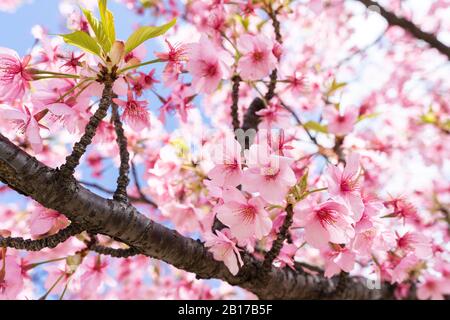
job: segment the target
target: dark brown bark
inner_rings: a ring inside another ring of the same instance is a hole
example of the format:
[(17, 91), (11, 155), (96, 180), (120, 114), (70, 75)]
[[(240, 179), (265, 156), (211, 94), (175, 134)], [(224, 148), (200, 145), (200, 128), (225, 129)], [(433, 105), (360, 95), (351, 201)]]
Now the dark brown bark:
[(263, 270), (269, 270), (272, 265), (274, 260), (278, 257), (283, 246), (284, 242), (288, 237), (289, 233), (289, 229), (293, 222), (293, 207), (290, 203), (286, 208), (286, 216), (278, 234), (272, 245), (271, 249), (266, 253), (263, 265)]
[(71, 225), (55, 234), (41, 239), (33, 240), (29, 239), (25, 239), (18, 237), (10, 237), (6, 238), (0, 237), (0, 247), (8, 247), (20, 250), (35, 251), (40, 251), (45, 248), (55, 248), (61, 243), (65, 241), (71, 237), (80, 233), (84, 230), (81, 227), (75, 224), (71, 224)]
[(381, 290), (368, 289), (365, 280), (360, 278), (349, 278), (336, 295), (336, 291), (338, 279), (327, 279), (321, 276), (308, 274), (302, 271), (293, 271), (288, 268), (282, 269), (271, 267), (268, 272), (263, 272), (262, 262), (248, 255), (244, 255), (245, 265), (236, 277), (231, 274), (223, 263), (215, 260), (201, 242), (183, 236), (176, 231), (154, 222), (138, 212), (136, 208), (129, 204), (103, 198), (87, 190), (72, 178), (62, 179), (56, 170), (46, 166), (10, 142), (7, 138), (0, 134), (0, 180), (15, 190), (30, 197), (44, 206), (58, 211), (67, 216), (71, 221), (89, 232), (107, 235), (116, 240), (124, 243), (143, 254), (166, 262), (180, 269), (194, 273), (201, 279), (216, 278), (249, 290), (262, 299), (368, 299), (392, 298), (392, 289), (384, 283)]
[(446, 45), (437, 39), (436, 35), (424, 31), (418, 26), (411, 21), (405, 18), (397, 16), (396, 14), (387, 10), (375, 1), (369, 0), (355, 0), (360, 2), (369, 8), (370, 7), (378, 8), (380, 15), (384, 17), (390, 26), (397, 26), (402, 28), (410, 34), (416, 38), (424, 41), (430, 45), (431, 47), (437, 49), (441, 53), (447, 56), (448, 59), (450, 59), (450, 47)]
[(79, 165), (81, 157), (86, 153), (87, 147), (91, 144), (94, 137), (97, 129), (104, 118), (106, 117), (109, 106), (111, 105), (113, 92), (112, 93), (113, 80), (108, 76), (104, 83), (105, 86), (103, 91), (102, 98), (99, 104), (99, 107), (95, 113), (90, 119), (85, 129), (85, 131), (79, 142), (75, 143), (71, 154), (66, 158), (66, 162), (61, 166), (60, 171), (60, 175), (67, 178), (73, 175), (77, 166)]
[(119, 114), (118, 110), (118, 106), (114, 103), (112, 103), (112, 109), (113, 121), (115, 129), (117, 139), (117, 143), (119, 147), (120, 161), (119, 176), (117, 182), (117, 187), (113, 197), (115, 200), (124, 202), (128, 201), (127, 192), (127, 187), (129, 183), (128, 175), (130, 170), (130, 158), (129, 153), (127, 147), (128, 143)]
[(239, 94), (240, 84), (241, 80), (240, 76), (236, 75), (232, 78), (233, 87), (232, 85), (232, 105), (231, 107), (232, 125), (235, 132), (240, 128), (240, 123), (238, 110)]

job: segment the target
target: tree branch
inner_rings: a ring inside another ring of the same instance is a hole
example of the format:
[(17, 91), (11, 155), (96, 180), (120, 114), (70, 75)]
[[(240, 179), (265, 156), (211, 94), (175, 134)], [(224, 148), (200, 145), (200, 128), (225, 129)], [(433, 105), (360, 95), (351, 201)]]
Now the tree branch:
[(264, 270), (270, 270), (274, 260), (278, 257), (283, 246), (284, 241), (286, 240), (289, 233), (289, 229), (293, 222), (293, 207), (290, 203), (286, 208), (286, 216), (278, 234), (277, 237), (273, 243), (271, 249), (267, 253), (264, 260), (263, 267)]
[(232, 104), (231, 109), (232, 123), (234, 132), (240, 128), (240, 124), (238, 111), (239, 93), (241, 79), (240, 76), (236, 75), (232, 78), (233, 87), (232, 85)]
[(201, 242), (182, 236), (177, 232), (152, 221), (140, 213), (132, 205), (103, 198), (90, 192), (73, 179), (63, 181), (58, 176), (58, 171), (48, 167), (13, 144), (0, 133), (0, 180), (45, 206), (66, 215), (70, 220), (89, 232), (107, 235), (113, 239), (120, 241), (146, 255), (166, 262), (180, 269), (197, 274), (198, 278), (207, 279), (214, 278), (226, 281), (232, 285), (238, 285), (254, 293), (262, 299), (369, 299), (392, 298), (392, 291), (389, 285), (383, 284), (380, 290), (369, 290), (364, 279), (355, 276), (346, 281), (344, 291), (336, 295), (337, 279), (330, 279), (286, 268), (282, 269), (271, 267), (269, 272), (262, 272), (262, 262), (249, 255), (244, 255), (245, 264), (238, 276), (233, 276), (222, 262), (214, 260), (213, 256)]
[(39, 251), (45, 248), (56, 248), (60, 244), (64, 242), (71, 237), (76, 235), (82, 232), (83, 228), (76, 224), (71, 224), (66, 228), (53, 235), (37, 240), (25, 239), (17, 237), (14, 238), (10, 237), (6, 238), (0, 237), (0, 247), (8, 247), (20, 250), (33, 251)]
[(113, 79), (107, 79), (104, 83), (105, 86), (103, 91), (102, 98), (100, 102), (99, 107), (95, 113), (91, 118), (89, 122), (86, 127), (85, 132), (79, 142), (77, 142), (74, 146), (71, 154), (66, 158), (66, 162), (61, 166), (60, 171), (61, 176), (66, 178), (71, 177), (74, 173), (77, 166), (79, 165), (81, 157), (83, 156), (86, 151), (88, 146), (92, 143), (93, 138), (95, 135), (96, 131), (102, 120), (106, 117), (109, 106), (111, 105), (113, 92), (112, 93)]
[(441, 53), (447, 56), (450, 61), (450, 47), (439, 41), (436, 36), (432, 33), (426, 32), (422, 30), (415, 24), (411, 21), (405, 18), (397, 16), (396, 14), (387, 10), (375, 1), (369, 0), (355, 0), (362, 3), (368, 8), (373, 7), (377, 8), (381, 16), (385, 18), (390, 26), (397, 26), (402, 28), (413, 36), (428, 43), (431, 47), (437, 49)]
[(129, 173), (130, 167), (129, 163), (130, 159), (129, 153), (127, 149), (127, 144), (128, 144), (120, 118), (118, 110), (118, 106), (114, 103), (112, 103), (112, 108), (113, 120), (116, 134), (117, 138), (117, 143), (119, 147), (120, 157), (120, 163), (119, 176), (117, 182), (117, 187), (113, 197), (115, 200), (124, 202), (128, 201), (127, 192), (127, 187), (129, 183), (129, 179), (128, 175)]

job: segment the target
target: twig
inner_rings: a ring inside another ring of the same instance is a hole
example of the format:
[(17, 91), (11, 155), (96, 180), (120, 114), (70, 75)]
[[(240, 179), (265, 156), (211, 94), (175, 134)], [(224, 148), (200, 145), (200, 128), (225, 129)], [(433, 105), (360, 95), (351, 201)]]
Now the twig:
[(118, 110), (118, 106), (114, 103), (112, 103), (112, 108), (113, 120), (118, 143), (120, 152), (120, 163), (119, 176), (117, 182), (117, 187), (113, 197), (117, 201), (124, 202), (128, 201), (127, 192), (127, 187), (130, 181), (128, 176), (130, 168), (129, 162), (130, 160), (129, 153), (127, 149), (127, 144), (128, 144), (120, 118)]
[(66, 158), (66, 162), (61, 166), (60, 171), (60, 175), (65, 178), (72, 176), (75, 172), (75, 168), (79, 165), (81, 157), (83, 156), (86, 151), (87, 147), (92, 143), (92, 140), (95, 135), (96, 131), (102, 120), (106, 117), (108, 109), (111, 104), (112, 98), (112, 91), (113, 81), (111, 78), (107, 78), (104, 83), (105, 87), (103, 91), (102, 98), (100, 102), (98, 110), (95, 113), (90, 119), (85, 129), (85, 132), (79, 142), (75, 143), (71, 154)]
[(138, 176), (136, 167), (133, 161), (131, 161), (131, 169), (135, 185), (136, 188), (141, 199), (145, 201), (147, 203), (151, 205), (156, 208), (159, 206), (155, 203), (155, 202), (150, 199), (143, 193), (142, 188), (139, 181), (139, 177)]
[(55, 248), (60, 244), (64, 242), (71, 237), (80, 233), (84, 230), (80, 225), (76, 224), (71, 224), (66, 228), (53, 235), (37, 240), (25, 239), (18, 237), (13, 238), (11, 237), (6, 238), (0, 237), (0, 247), (8, 247), (20, 250), (33, 251), (39, 251), (45, 248)]
[(264, 260), (263, 265), (263, 270), (267, 272), (271, 270), (272, 265), (273, 261), (277, 258), (283, 246), (284, 241), (286, 240), (289, 232), (289, 228), (290, 228), (293, 222), (293, 207), (290, 203), (286, 208), (286, 216), (282, 226), (278, 234), (276, 239), (273, 243), (271, 249), (267, 253)]
[(240, 83), (241, 79), (240, 76), (236, 75), (232, 78), (233, 87), (232, 88), (232, 104), (231, 109), (232, 123), (234, 131), (235, 132), (240, 128), (240, 124), (238, 111), (239, 93)]
[[(85, 181), (77, 181), (81, 184), (85, 186), (94, 188), (105, 193), (113, 195), (114, 191), (100, 185), (96, 183), (93, 183)], [(155, 203), (149, 199), (145, 199), (140, 197), (136, 197), (128, 195), (128, 199), (132, 202), (140, 202), (148, 204), (156, 208), (157, 207)]]
[(422, 30), (415, 24), (411, 21), (405, 18), (397, 16), (396, 14), (387, 10), (377, 2), (369, 0), (356, 0), (364, 4), (368, 8), (372, 7), (376, 8), (380, 15), (384, 17), (387, 21), (389, 25), (393, 26), (397, 26), (402, 28), (409, 33), (418, 39), (422, 40), (429, 44), (432, 47), (436, 49), (441, 53), (447, 56), (450, 61), (450, 47), (439, 41), (435, 35), (431, 33), (426, 32)]

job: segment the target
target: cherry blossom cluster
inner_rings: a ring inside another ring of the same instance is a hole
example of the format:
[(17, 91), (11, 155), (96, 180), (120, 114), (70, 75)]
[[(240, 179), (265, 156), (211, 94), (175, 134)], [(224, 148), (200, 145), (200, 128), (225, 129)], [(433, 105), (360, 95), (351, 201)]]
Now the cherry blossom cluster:
[[(118, 1), (141, 16), (148, 12), (160, 24), (178, 16), (178, 24), (149, 46), (142, 43), (128, 51), (126, 40), (115, 40), (105, 55), (72, 46), (42, 25), (31, 29), (37, 44), (22, 56), (11, 48), (0, 47), (0, 133), (50, 167), (60, 167), (74, 142), (79, 139), (98, 108), (105, 85), (98, 80), (104, 70), (114, 70), (113, 99), (123, 123), (134, 173), (133, 182), (128, 189), (129, 200), (146, 216), (204, 244), (215, 260), (223, 262), (233, 276), (241, 274), (250, 255), (274, 268), (289, 268), (325, 277), (358, 276), (392, 284), (397, 298), (441, 299), (450, 294), (450, 161), (450, 120), (448, 60), (396, 28), (383, 28), (373, 42), (360, 43), (357, 27), (372, 22), (376, 13), (366, 12), (356, 3), (313, 1), (298, 2), (241, 0), (231, 1)], [(0, 299), (54, 298), (89, 299), (200, 299), (255, 298), (251, 293), (224, 283), (212, 283), (156, 260), (140, 256), (117, 259), (89, 250), (90, 235), (84, 232), (53, 248), (31, 253), (0, 246)], [(71, 224), (66, 217), (27, 198), (3, 202), (16, 192), (5, 185), (0, 185), (0, 238), (17, 237), (40, 239), (54, 235)], [(109, 196), (110, 169), (121, 165), (112, 112), (100, 124), (92, 145), (84, 158), (85, 168), (76, 172), (76, 179), (93, 191)], [(415, 22), (440, 35), (448, 28), (449, 2), (434, 0), (420, 16), (400, 1), (390, 1), (386, 8), (415, 18)], [(97, 38), (95, 31), (78, 5), (94, 11), (98, 1), (63, 1), (59, 7), (67, 29)], [(105, 236), (97, 236), (97, 243), (121, 250), (127, 247)], [(0, 1), (0, 10), (10, 11), (22, 1)], [(270, 261), (269, 257), (277, 243), (282, 247)], [(264, 106), (250, 114), (258, 100)], [(251, 120), (257, 124), (244, 131)]]

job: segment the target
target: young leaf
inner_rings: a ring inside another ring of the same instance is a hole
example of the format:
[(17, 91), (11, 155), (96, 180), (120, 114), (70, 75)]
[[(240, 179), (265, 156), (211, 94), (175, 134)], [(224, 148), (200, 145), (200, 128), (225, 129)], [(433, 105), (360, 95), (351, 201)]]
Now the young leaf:
[(112, 43), (111, 43), (109, 38), (106, 33), (103, 24), (97, 19), (94, 16), (91, 12), (83, 8), (82, 9), (82, 10), (92, 29), (93, 30), (98, 42), (103, 49), (106, 54), (111, 50)]
[(363, 121), (367, 119), (371, 119), (375, 118), (381, 114), (379, 113), (373, 113), (371, 114), (367, 114), (359, 116), (357, 122), (359, 122)]
[(99, 0), (98, 2), (98, 6), (102, 22), (103, 21), (105, 21), (107, 6), (107, 0)]
[(80, 48), (85, 51), (92, 53), (98, 56), (102, 55), (101, 54), (101, 51), (99, 46), (95, 40), (90, 36), (86, 33), (81, 31), (76, 31), (70, 34), (61, 35), (66, 43)]
[(327, 126), (319, 124), (318, 122), (313, 121), (309, 121), (303, 125), (306, 129), (315, 131), (323, 133), (328, 133), (328, 129)]
[(130, 36), (126, 42), (125, 48), (125, 52), (128, 53), (130, 52), (143, 43), (148, 40), (162, 35), (167, 32), (170, 28), (174, 26), (176, 22), (176, 19), (174, 19), (168, 23), (164, 25), (155, 27), (156, 26), (147, 26), (141, 27), (137, 30)]
[(331, 84), (329, 89), (328, 90), (327, 95), (330, 96), (336, 91), (346, 86), (348, 84), (344, 82), (337, 82), (334, 78), (333, 81)]
[(107, 0), (99, 0), (98, 3), (99, 10), (102, 23), (106, 34), (111, 44), (115, 42), (116, 38), (114, 21), (114, 17), (111, 11), (107, 9)]
[(107, 10), (105, 20), (103, 21), (104, 27), (106, 31), (108, 37), (112, 44), (113, 43), (114, 43), (116, 39), (115, 24), (114, 16), (112, 12), (109, 10)]

